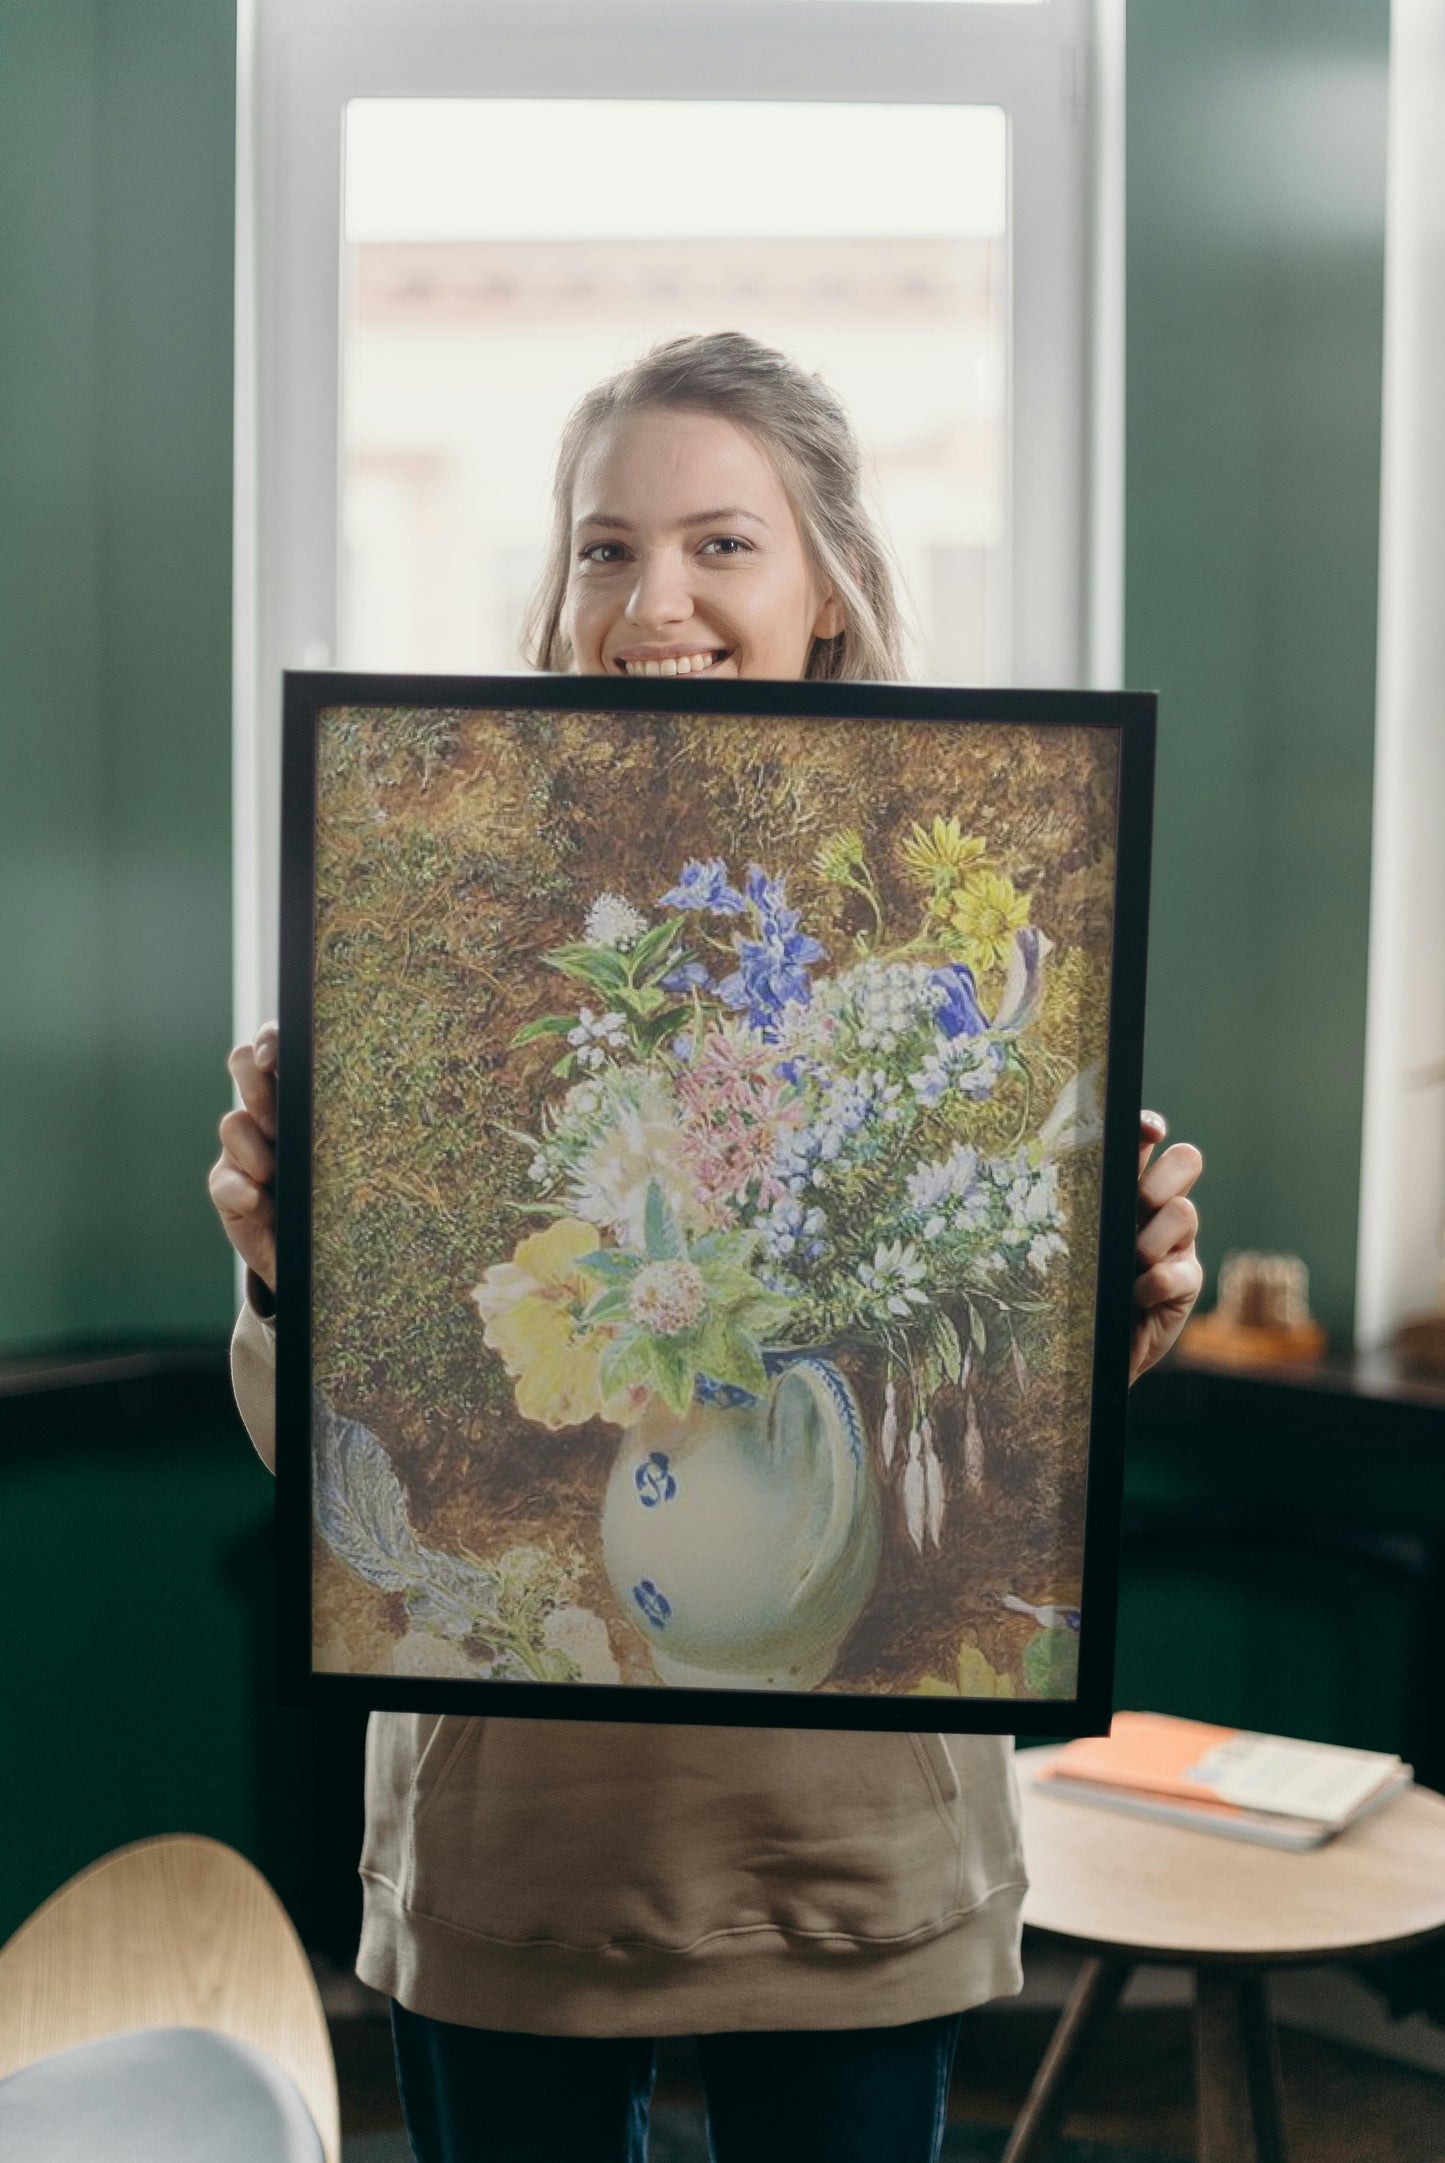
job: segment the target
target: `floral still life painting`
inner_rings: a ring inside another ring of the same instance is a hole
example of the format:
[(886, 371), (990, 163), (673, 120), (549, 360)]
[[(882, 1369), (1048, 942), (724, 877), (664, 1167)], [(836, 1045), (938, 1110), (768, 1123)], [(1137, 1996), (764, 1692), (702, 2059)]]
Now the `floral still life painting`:
[(426, 1681), (485, 1684), (623, 1690), (607, 1717), (659, 1717), (658, 1692), (730, 1693), (745, 1725), (766, 1692), (828, 1701), (839, 1726), (857, 1701), (970, 1700), (986, 1726), (1024, 1729), (1030, 1700), (1058, 1729), (1078, 1689), (1115, 921), (1120, 740), (1108, 727), (665, 709), (573, 710), (556, 687), (542, 706), (327, 705), (315, 718), (310, 1096), (310, 1672), (392, 1680), (371, 1702), (424, 1704)]

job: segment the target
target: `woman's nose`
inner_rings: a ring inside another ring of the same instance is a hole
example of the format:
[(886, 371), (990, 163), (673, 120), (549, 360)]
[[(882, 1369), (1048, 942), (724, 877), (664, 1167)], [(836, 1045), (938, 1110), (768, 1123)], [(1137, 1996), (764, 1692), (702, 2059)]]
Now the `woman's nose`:
[(639, 557), (636, 576), (627, 611), (629, 618), (643, 630), (656, 630), (676, 625), (692, 614), (693, 604), (685, 563), (679, 551), (672, 550), (650, 551)]

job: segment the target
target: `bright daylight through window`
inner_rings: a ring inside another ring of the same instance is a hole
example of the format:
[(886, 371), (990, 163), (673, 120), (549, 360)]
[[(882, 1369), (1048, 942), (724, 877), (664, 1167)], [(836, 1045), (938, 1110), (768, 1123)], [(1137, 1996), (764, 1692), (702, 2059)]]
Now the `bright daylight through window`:
[(583, 391), (659, 339), (688, 332), (741, 328), (821, 371), (852, 412), (867, 453), (873, 497), (896, 549), (922, 635), (921, 672), (938, 680), (984, 681), (1002, 665), (1007, 458), (1006, 121), (992, 107), (518, 100), (353, 101), (346, 123), (341, 600), (341, 662), (356, 669), (514, 670), (522, 608), (540, 564), (550, 463), (564, 416)]

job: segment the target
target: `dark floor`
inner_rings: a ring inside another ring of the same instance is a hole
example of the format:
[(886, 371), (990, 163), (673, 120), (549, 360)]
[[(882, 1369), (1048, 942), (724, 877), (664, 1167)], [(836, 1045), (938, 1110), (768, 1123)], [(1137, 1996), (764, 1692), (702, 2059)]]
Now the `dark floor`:
[[(1445, 2163), (1445, 2078), (1283, 2027), (1279, 2038), (1293, 2163)], [(1189, 2163), (1196, 2157), (1191, 2012), (1186, 2006), (1124, 2008), (1114, 2015), (1079, 2085), (1066, 2130), (1078, 2137), (1156, 2152)], [(1057, 2017), (1050, 2009), (1006, 2011), (982, 2011), (966, 2016), (956, 2070), (951, 2116), (974, 2123), (1002, 2127), (1013, 2123)], [(345, 2136), (400, 2126), (386, 2021), (356, 2017), (333, 2022)], [(685, 2045), (668, 2045), (662, 2056), (657, 2101), (694, 2103), (701, 2100)]]

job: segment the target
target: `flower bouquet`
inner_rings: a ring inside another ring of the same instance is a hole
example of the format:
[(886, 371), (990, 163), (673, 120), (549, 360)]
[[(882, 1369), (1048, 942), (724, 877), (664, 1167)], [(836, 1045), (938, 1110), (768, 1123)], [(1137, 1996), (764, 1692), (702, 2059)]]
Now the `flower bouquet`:
[[(598, 1418), (627, 1430), (656, 1410), (684, 1420), (695, 1407), (756, 1402), (789, 1358), (857, 1355), (882, 1383), (875, 1469), (899, 1484), (906, 1536), (921, 1554), (942, 1545), (949, 1489), (936, 1402), (946, 1387), (962, 1393), (961, 1473), (976, 1478), (981, 1455), (977, 1374), (998, 1353), (1022, 1367), (1017, 1325), (1050, 1307), (1049, 1275), (1067, 1254), (1068, 1229), (1058, 1167), (1063, 1150), (1098, 1136), (1095, 1076), (1072, 1068), (1036, 1029), (1051, 942), (1005, 868), (956, 818), (938, 816), (901, 839), (900, 863), (916, 901), (906, 925), (889, 926), (879, 881), (855, 830), (833, 833), (813, 855), (813, 876), (841, 891), (860, 926), (828, 952), (787, 901), (784, 871), (754, 864), (736, 881), (723, 859), (692, 860), (644, 906), (614, 891), (594, 898), (578, 940), (545, 953), (547, 967), (576, 988), (573, 1001), (522, 1026), (515, 1047), (550, 1046), (553, 1089), (526, 1144), (530, 1190), (517, 1204), (544, 1223), (487, 1270), (471, 1296), (525, 1418), (553, 1431)], [(646, 1458), (653, 1481), (669, 1477), (665, 1451)]]

